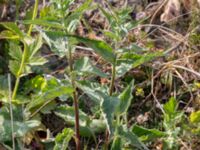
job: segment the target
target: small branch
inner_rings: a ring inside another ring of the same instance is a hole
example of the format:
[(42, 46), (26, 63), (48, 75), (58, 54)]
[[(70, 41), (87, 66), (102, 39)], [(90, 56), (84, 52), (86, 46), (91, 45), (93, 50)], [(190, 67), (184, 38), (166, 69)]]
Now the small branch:
[(76, 150), (80, 150), (81, 149), (80, 145), (81, 147), (80, 137), (80, 133), (79, 118), (79, 108), (77, 94), (75, 82), (73, 75), (73, 66), (72, 53), (70, 45), (69, 47), (68, 54), (68, 58), (70, 73), (71, 83), (74, 90), (73, 95), (74, 104), (75, 116), (75, 125), (76, 141)]
[(109, 93), (109, 94), (111, 97), (113, 92), (115, 79), (116, 73), (116, 59), (115, 57), (115, 61), (113, 65), (112, 66), (112, 74), (110, 86)]

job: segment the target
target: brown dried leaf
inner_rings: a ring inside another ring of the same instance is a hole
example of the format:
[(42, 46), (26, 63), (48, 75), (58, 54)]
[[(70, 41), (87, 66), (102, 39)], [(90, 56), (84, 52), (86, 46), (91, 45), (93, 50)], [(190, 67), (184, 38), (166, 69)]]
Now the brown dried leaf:
[(169, 21), (175, 23), (177, 22), (177, 18), (180, 14), (181, 4), (179, 0), (169, 0), (166, 6), (165, 5), (164, 13), (161, 15), (160, 20), (163, 22), (169, 23)]

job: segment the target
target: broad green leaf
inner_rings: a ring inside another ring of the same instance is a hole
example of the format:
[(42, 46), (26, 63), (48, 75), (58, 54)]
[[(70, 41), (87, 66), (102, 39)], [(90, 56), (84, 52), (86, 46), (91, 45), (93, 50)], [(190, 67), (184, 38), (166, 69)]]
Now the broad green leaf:
[(17, 61), (10, 61), (9, 64), (9, 68), (10, 70), (16, 77), (19, 76), (21, 77), (27, 74), (31, 73), (31, 69), (30, 66), (23, 66), (21, 73), (20, 75), (19, 72), (19, 71), (21, 63)]
[(12, 40), (19, 39), (19, 36), (13, 33), (13, 32), (9, 30), (5, 30), (1, 32), (0, 33), (0, 39), (8, 39)]
[(22, 52), (21, 47), (17, 44), (13, 42), (10, 41), (9, 44), (9, 54), (11, 57), (11, 58), (20, 62), (22, 58), (23, 53)]
[(40, 34), (34, 41), (33, 43), (29, 45), (28, 51), (28, 55), (27, 53), (29, 60), (31, 58), (38, 52), (42, 45), (43, 44), (42, 37)]
[(123, 76), (124, 75), (133, 68), (131, 63), (121, 63), (120, 65), (116, 66), (116, 77), (119, 78)]
[(21, 23), (27, 24), (31, 24), (44, 26), (58, 29), (64, 29), (66, 28), (62, 26), (64, 25), (62, 25), (57, 21), (48, 20), (40, 19), (35, 19), (33, 20), (25, 20)]
[(132, 81), (125, 89), (119, 96), (120, 97), (118, 97), (120, 101), (119, 100), (119, 104), (116, 110), (116, 113), (119, 115), (121, 115), (127, 112), (129, 107), (131, 103), (131, 101), (133, 98), (132, 94), (134, 81)]
[(166, 104), (165, 103), (163, 107), (165, 112), (167, 113), (165, 114), (170, 114), (168, 115), (173, 114), (177, 111), (176, 110), (178, 105), (176, 99), (173, 97), (172, 96)]
[(118, 78), (122, 76), (126, 73), (131, 69), (137, 67), (154, 59), (157, 57), (163, 56), (162, 55), (162, 53), (160, 52), (145, 54), (141, 55), (143, 54), (138, 54), (131, 52), (122, 52), (125, 50), (118, 50), (120, 51), (123, 53), (121, 57), (118, 60), (117, 58), (116, 74), (116, 75)]
[(139, 138), (143, 141), (147, 141), (152, 140), (156, 138), (160, 138), (166, 136), (166, 133), (158, 130), (156, 129), (147, 129), (143, 127), (136, 125), (134, 125), (131, 130), (133, 133), (139, 137), (141, 137)]
[(148, 49), (144, 48), (139, 46), (134, 43), (128, 46), (129, 47), (124, 47), (117, 50), (119, 53), (126, 53), (126, 52), (131, 54), (134, 53), (140, 54), (146, 51), (148, 51)]
[(74, 38), (78, 41), (88, 46), (89, 47), (90, 47), (101, 56), (106, 60), (109, 62), (114, 63), (115, 61), (115, 55), (112, 48), (106, 43), (102, 41), (90, 39), (77, 36), (73, 35), (69, 35), (69, 36)]
[(16, 24), (12, 22), (0, 22), (0, 25), (4, 26), (5, 28), (11, 31), (17, 35), (21, 38), (23, 37), (23, 34)]
[[(64, 48), (65, 50), (67, 42), (66, 38), (69, 37), (73, 38), (79, 42), (80, 42), (90, 47), (101, 56), (106, 60), (109, 62), (114, 63), (115, 59), (115, 55), (112, 48), (106, 43), (102, 41), (90, 39), (74, 35), (67, 34), (60, 32), (45, 32), (45, 35), (43, 32), (43, 36), (49, 45), (54, 40), (50, 40), (52, 39), (57, 40), (55, 39), (60, 39), (61, 41), (56, 44), (57, 43), (54, 43), (54, 47), (63, 45), (62, 52)], [(64, 42), (62, 45), (63, 40)], [(67, 51), (63, 51), (65, 52)], [(52, 38), (49, 38), (50, 37)]]
[(163, 53), (161, 52), (148, 53), (144, 54), (139, 54), (127, 52), (128, 53), (124, 53), (121, 58), (125, 60), (123, 62), (122, 60), (120, 61), (125, 63), (126, 61), (128, 64), (132, 64), (132, 66), (133, 68), (138, 67), (138, 66), (150, 61), (156, 58), (157, 57), (163, 56)]
[(79, 59), (75, 62), (74, 67), (74, 69), (79, 73), (77, 74), (84, 75), (84, 73), (88, 73), (87, 74), (89, 73), (97, 75), (101, 77), (107, 78), (106, 77), (108, 76), (99, 69), (93, 65), (91, 61), (90, 61), (88, 57), (84, 57)]
[(17, 61), (10, 61), (9, 64), (9, 68), (13, 75), (14, 74), (16, 76), (18, 76), (18, 72), (20, 68), (20, 63)]
[(132, 65), (134, 68), (139, 66), (140, 65), (141, 65), (154, 59), (157, 57), (163, 56), (163, 53), (161, 52), (153, 52), (155, 53), (151, 53), (142, 55), (143, 56), (139, 59), (134, 61)]
[[(28, 121), (23, 122), (15, 121), (13, 122), (14, 128), (14, 132), (16, 137), (22, 137), (28, 132), (32, 129), (36, 127), (39, 127), (40, 123), (39, 121), (35, 120), (30, 120)], [(9, 120), (5, 120), (3, 116), (1, 114), (0, 116), (0, 141), (9, 141), (13, 140), (11, 138), (12, 133), (11, 128), (11, 121)]]
[[(64, 106), (60, 106), (55, 109), (55, 111), (54, 111), (56, 115), (62, 118), (67, 122), (70, 124), (73, 124), (74, 126), (75, 122), (75, 114), (74, 107), (70, 106), (62, 105)], [(88, 121), (90, 120), (88, 116), (83, 111), (79, 110), (80, 124), (80, 125), (85, 126)]]
[(53, 149), (54, 150), (66, 150), (68, 148), (68, 144), (69, 142), (72, 138), (74, 134), (74, 131), (72, 129), (68, 128), (64, 128), (62, 132), (63, 133), (60, 133), (56, 136), (55, 141), (55, 145)]
[(80, 81), (78, 82), (77, 83), (77, 87), (81, 89), (84, 93), (88, 95), (91, 99), (93, 101), (97, 104), (100, 104), (101, 98), (101, 96), (96, 92), (99, 91), (100, 91), (104, 93), (107, 93), (108, 89), (108, 87), (107, 86), (103, 86), (96, 82)]
[(106, 122), (107, 127), (111, 135), (113, 135), (114, 128), (113, 124), (114, 116), (114, 112), (115, 112), (117, 107), (119, 103), (119, 99), (116, 97), (109, 96), (102, 93), (98, 93), (102, 96), (103, 99), (101, 104), (101, 108), (103, 115), (104, 118)]
[(53, 107), (51, 107), (51, 103), (53, 103), (52, 101), (57, 97), (59, 97), (65, 95), (71, 96), (73, 89), (69, 83), (63, 81), (49, 75), (44, 77), (42, 76), (37, 76), (31, 80), (26, 82), (25, 84), (25, 88), (24, 88), (28, 93), (31, 91), (33, 95), (32, 97), (32, 101), (27, 105), (26, 110), (32, 109), (30, 110), (32, 110), (36, 109), (42, 105), (45, 104), (45, 108), (42, 110), (40, 111), (46, 110)]
[(27, 109), (29, 110), (33, 108), (38, 107), (44, 104), (45, 102), (50, 101), (56, 98), (57, 97), (58, 97), (65, 94), (71, 95), (73, 91), (73, 89), (74, 88), (61, 85), (57, 85), (59, 86), (52, 87), (52, 89), (48, 89), (48, 90), (34, 97), (32, 101), (27, 105)]
[(200, 121), (200, 111), (195, 111), (197, 112), (193, 112), (191, 113), (189, 118), (191, 123), (199, 123)]
[(134, 133), (128, 130), (123, 129), (123, 127), (121, 126), (119, 127), (118, 128), (118, 135), (122, 138), (126, 140), (132, 145), (136, 147), (141, 150), (149, 150), (138, 138)]
[(39, 56), (36, 56), (32, 57), (29, 61), (29, 65), (33, 66), (37, 66), (42, 65), (46, 63), (47, 63), (47, 59), (43, 58), (45, 57)]
[(39, 31), (48, 45), (50, 46), (51, 50), (52, 51), (56, 54), (60, 56), (61, 57), (65, 56), (68, 50), (68, 39), (66, 35), (62, 32), (56, 31), (58, 32), (47, 32)]

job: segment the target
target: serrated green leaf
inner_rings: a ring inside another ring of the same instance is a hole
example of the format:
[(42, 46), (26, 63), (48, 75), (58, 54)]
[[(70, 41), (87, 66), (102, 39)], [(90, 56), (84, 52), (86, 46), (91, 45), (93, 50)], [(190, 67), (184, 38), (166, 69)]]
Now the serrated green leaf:
[(81, 58), (76, 61), (74, 65), (74, 69), (79, 73), (77, 74), (83, 75), (85, 73), (89, 74), (87, 73), (89, 73), (97, 75), (101, 77), (105, 77), (104, 78), (108, 77), (108, 76), (95, 66), (92, 64), (88, 57), (83, 57)]
[(123, 59), (125, 60), (123, 61), (122, 62), (130, 64), (132, 63), (132, 67), (134, 68), (139, 66), (156, 58), (157, 57), (163, 56), (163, 53), (161, 52), (148, 53), (144, 54), (139, 54), (127, 52), (128, 53), (124, 53), (122, 56), (122, 60)]
[(22, 38), (23, 36), (23, 34), (16, 24), (12, 22), (0, 22), (0, 25), (4, 26), (7, 30), (8, 29), (17, 35)]
[(75, 36), (70, 35), (69, 36), (74, 38), (80, 42), (88, 46), (89, 47), (90, 47), (101, 56), (106, 60), (109, 62), (114, 63), (115, 61), (115, 55), (112, 48), (106, 43), (102, 41), (90, 39), (77, 36), (73, 35)]
[(30, 66), (24, 66), (22, 70), (21, 74), (18, 73), (20, 68), (21, 63), (17, 61), (10, 61), (9, 64), (9, 68), (10, 70), (16, 77), (19, 76), (21, 77), (27, 74), (31, 73), (31, 70)]
[(42, 45), (43, 44), (42, 37), (40, 34), (31, 45), (30, 43), (28, 50), (28, 54), (27, 54), (29, 59), (30, 59), (38, 52)]
[(91, 98), (91, 100), (97, 104), (100, 104), (101, 100), (101, 96), (96, 92), (99, 91), (100, 91), (104, 93), (107, 93), (108, 89), (108, 87), (107, 86), (103, 86), (96, 82), (80, 81), (78, 82), (77, 83), (77, 87), (79, 88), (86, 94)]
[(57, 31), (53, 32), (46, 32), (40, 31), (40, 32), (42, 36), (46, 42), (50, 47), (53, 52), (61, 57), (65, 56), (68, 50), (68, 39), (66, 35), (62, 32)]
[(126, 74), (127, 72), (133, 68), (132, 64), (130, 63), (121, 63), (120, 65), (116, 66), (116, 77), (119, 78)]
[[(39, 126), (40, 125), (40, 121), (36, 120), (28, 120), (30, 121), (21, 122), (17, 121), (13, 121), (14, 129), (15, 138), (16, 137), (22, 137), (28, 132), (32, 129)], [(4, 119), (4, 118), (1, 114), (0, 116), (0, 141), (11, 141), (12, 139), (11, 140), (12, 134), (11, 128), (10, 124), (11, 126), (11, 121), (9, 120)]]
[(7, 39), (14, 40), (19, 39), (19, 36), (14, 34), (13, 32), (8, 30), (5, 30), (1, 32), (0, 35), (0, 39)]
[(13, 75), (14, 74), (16, 76), (18, 76), (18, 72), (20, 67), (20, 63), (17, 61), (10, 61), (9, 64), (9, 68)]
[(29, 61), (29, 65), (33, 66), (37, 66), (42, 65), (48, 62), (47, 59), (43, 58), (45, 57), (37, 56), (32, 57)]
[(142, 56), (140, 59), (136, 60), (135, 59), (132, 65), (134, 68), (139, 66), (140, 65), (141, 65), (156, 58), (157, 57), (163, 56), (163, 53), (161, 52), (154, 52), (156, 53), (152, 53), (143, 55)]
[(173, 97), (172, 96), (166, 104), (164, 104), (163, 108), (167, 115), (168, 113), (170, 115), (175, 113), (177, 108), (177, 104), (178, 106), (176, 99)]
[(127, 112), (129, 107), (131, 103), (131, 101), (133, 98), (132, 94), (134, 81), (132, 81), (125, 89), (118, 97), (120, 101), (119, 100), (119, 105), (117, 107), (116, 111), (117, 115), (121, 115)]
[(134, 125), (131, 130), (131, 131), (139, 137), (141, 137), (139, 138), (143, 141), (147, 141), (152, 140), (156, 138), (160, 138), (166, 136), (166, 133), (158, 130), (156, 129), (147, 129), (143, 127), (136, 125)]
[(21, 48), (18, 44), (15, 43), (10, 41), (9, 44), (9, 54), (12, 58), (13, 59), (19, 61), (21, 61), (22, 57), (22, 53), (23, 55)]
[(41, 106), (43, 104), (48, 101), (50, 101), (62, 95), (67, 94), (71, 95), (73, 91), (73, 88), (72, 87), (68, 87), (60, 85), (58, 86), (52, 87), (52, 89), (47, 90), (39, 95), (34, 97), (34, 99), (28, 104), (26, 109), (30, 110), (30, 109)]
[(118, 135), (129, 142), (130, 144), (136, 147), (141, 150), (150, 150), (144, 145), (145, 144), (141, 142), (135, 134), (128, 130), (123, 129), (123, 127), (121, 126), (119, 127), (118, 128)]
[[(56, 108), (54, 112), (55, 112), (55, 114), (62, 118), (67, 122), (73, 124), (75, 124), (75, 114), (74, 107), (70, 106), (66, 106), (62, 105), (64, 106), (60, 106)], [(86, 123), (90, 120), (88, 116), (83, 111), (79, 110), (80, 124), (81, 125), (83, 126), (87, 124)]]
[(103, 115), (104, 118), (106, 122), (107, 127), (111, 135), (113, 135), (114, 129), (113, 122), (114, 116), (114, 112), (115, 112), (117, 107), (119, 103), (119, 99), (116, 97), (109, 96), (102, 93), (98, 93), (102, 96), (103, 100), (102, 98), (101, 108)]

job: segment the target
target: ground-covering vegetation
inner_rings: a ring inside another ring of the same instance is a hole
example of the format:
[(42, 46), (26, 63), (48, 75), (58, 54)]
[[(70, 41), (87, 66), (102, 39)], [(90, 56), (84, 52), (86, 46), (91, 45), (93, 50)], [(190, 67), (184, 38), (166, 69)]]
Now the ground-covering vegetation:
[(134, 0), (106, 0), (102, 1), (96, 0), (29, 0), (25, 1), (19, 0), (12, 1), (0, 0), (1, 19), (0, 26), (0, 150), (20, 150), (24, 149), (39, 150), (94, 150), (198, 150), (200, 145), (199, 137), (200, 133), (200, 101), (200, 30), (200, 2), (196, 0), (144, 0), (140, 1)]

